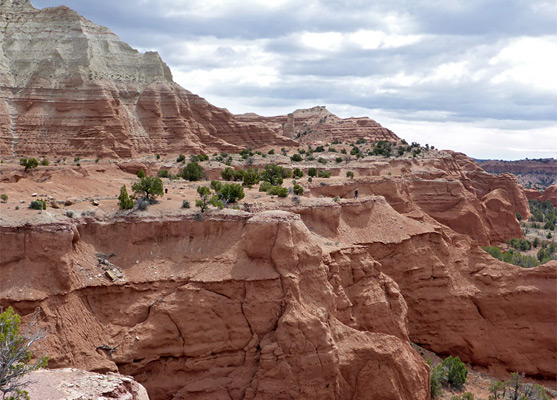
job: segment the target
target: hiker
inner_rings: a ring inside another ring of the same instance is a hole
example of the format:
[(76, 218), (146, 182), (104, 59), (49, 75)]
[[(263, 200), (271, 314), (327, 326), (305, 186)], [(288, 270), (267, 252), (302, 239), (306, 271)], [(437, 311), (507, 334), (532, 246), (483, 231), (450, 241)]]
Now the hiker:
[(358, 198), (358, 189), (355, 189), (355, 193), (354, 198)]

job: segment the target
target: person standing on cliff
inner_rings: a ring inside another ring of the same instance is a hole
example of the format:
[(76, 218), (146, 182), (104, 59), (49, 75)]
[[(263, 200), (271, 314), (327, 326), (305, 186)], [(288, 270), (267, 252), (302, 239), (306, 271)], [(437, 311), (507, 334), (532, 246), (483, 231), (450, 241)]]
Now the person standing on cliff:
[(355, 193), (354, 197), (355, 199), (358, 198), (358, 189), (355, 189)]

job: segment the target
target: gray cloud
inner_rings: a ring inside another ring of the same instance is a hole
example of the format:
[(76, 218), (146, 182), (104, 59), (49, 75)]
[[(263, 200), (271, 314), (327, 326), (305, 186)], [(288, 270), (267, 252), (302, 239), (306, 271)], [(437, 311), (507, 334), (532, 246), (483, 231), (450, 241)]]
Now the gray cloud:
[[(134, 48), (157, 50), (172, 69), (176, 80), (186, 88), (237, 112), (257, 111), (266, 115), (278, 109), (290, 111), (300, 106), (335, 104), (343, 110), (372, 110), (409, 124), (421, 121), (479, 124), (500, 120), (502, 130), (522, 129), (550, 129), (557, 118), (557, 81), (549, 71), (557, 62), (557, 56), (551, 54), (557, 40), (556, 3), (543, 0), (448, 0), (441, 2), (434, 0), (409, 1), (403, 0), (336, 0), (280, 1), (273, 7), (255, 0), (235, 1), (199, 11), (207, 3), (193, 0), (95, 1), (75, 0), (66, 4), (94, 22), (109, 27)], [(32, 0), (37, 8), (58, 5), (60, 0)], [(371, 30), (369, 41), (353, 36)], [(309, 32), (325, 36), (306, 36)], [(400, 43), (411, 34), (407, 43)]]

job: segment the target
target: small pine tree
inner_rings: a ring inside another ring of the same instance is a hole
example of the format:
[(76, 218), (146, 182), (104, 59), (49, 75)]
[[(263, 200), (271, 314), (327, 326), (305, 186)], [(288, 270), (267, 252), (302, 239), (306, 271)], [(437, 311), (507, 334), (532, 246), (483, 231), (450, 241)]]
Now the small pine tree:
[(120, 209), (132, 209), (134, 204), (133, 201), (128, 194), (125, 184), (121, 187), (120, 194), (117, 200), (119, 200), (118, 205)]
[(139, 169), (141, 170), (138, 170), (136, 176), (137, 174), (137, 177), (141, 179), (144, 178), (145, 178), (146, 175), (144, 170), (143, 169)]

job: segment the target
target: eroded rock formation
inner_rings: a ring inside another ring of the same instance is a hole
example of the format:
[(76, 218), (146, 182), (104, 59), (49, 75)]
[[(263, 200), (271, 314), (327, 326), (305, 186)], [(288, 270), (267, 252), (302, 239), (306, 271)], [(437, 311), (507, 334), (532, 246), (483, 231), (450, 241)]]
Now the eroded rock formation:
[(139, 53), (123, 42), (107, 28), (94, 24), (65, 6), (36, 10), (29, 1), (1, 0), (0, 11), (0, 153), (3, 157), (56, 155), (106, 157), (131, 157), (142, 154), (237, 150), (249, 146), (256, 147), (266, 145), (288, 146), (296, 143), (259, 124), (241, 123), (227, 110), (218, 108), (174, 83), (169, 69), (156, 52)]
[(24, 387), (29, 393), (31, 399), (50, 400), (80, 400), (84, 399), (107, 400), (111, 399), (118, 400), (150, 400), (147, 392), (143, 386), (132, 379), (132, 378), (110, 373), (106, 375), (97, 374), (71, 368), (63, 368), (65, 369), (47, 370), (40, 370), (31, 372), (26, 378), (28, 384)]
[(340, 118), (330, 112), (323, 106), (317, 106), (309, 109), (302, 109), (294, 111), (286, 116), (262, 117), (255, 114), (245, 114), (236, 116), (241, 121), (261, 124), (283, 136), (296, 140), (301, 143), (318, 144), (331, 143), (336, 140), (341, 141), (347, 140), (356, 141), (360, 138), (370, 142), (385, 141), (396, 141), (400, 140), (393, 132), (371, 119), (366, 117), (358, 118)]

